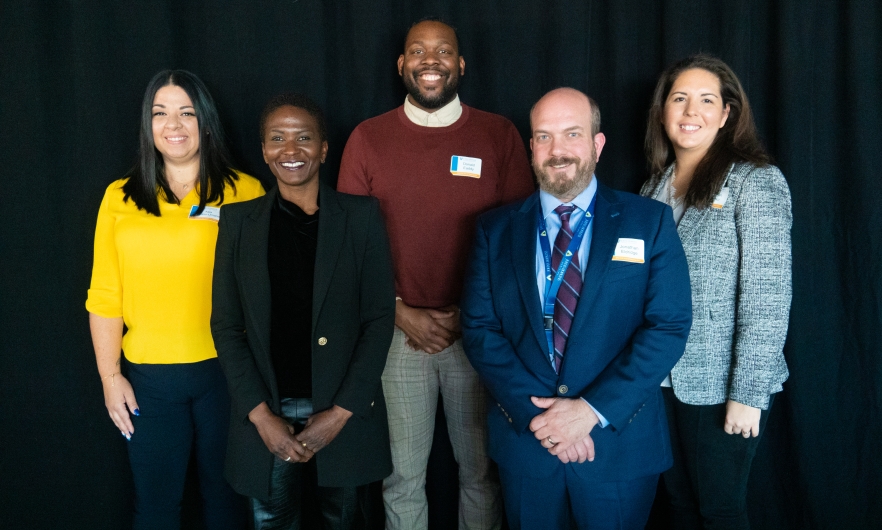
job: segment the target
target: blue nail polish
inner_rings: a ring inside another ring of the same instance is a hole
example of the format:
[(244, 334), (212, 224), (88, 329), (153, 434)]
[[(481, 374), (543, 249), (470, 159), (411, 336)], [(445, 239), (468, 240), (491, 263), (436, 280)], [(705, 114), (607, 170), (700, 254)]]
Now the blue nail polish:
[(133, 413), (135, 416), (139, 416), (140, 414), (139, 408), (135, 408), (133, 411)]
[(130, 440), (130, 436), (129, 435), (125, 433), (121, 433), (124, 438), (128, 441)]

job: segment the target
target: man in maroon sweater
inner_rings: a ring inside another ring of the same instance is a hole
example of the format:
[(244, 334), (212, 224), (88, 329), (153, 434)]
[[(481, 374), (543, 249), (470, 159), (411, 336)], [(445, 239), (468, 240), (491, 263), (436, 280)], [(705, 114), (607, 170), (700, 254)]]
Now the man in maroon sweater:
[(485, 392), (461, 347), (458, 305), (476, 217), (487, 210), (528, 196), (534, 189), (532, 174), (521, 137), (508, 119), (461, 104), (457, 94), (458, 81), (465, 68), (454, 29), (436, 20), (424, 20), (411, 27), (397, 68), (409, 93), (403, 106), (361, 123), (352, 133), (344, 151), (338, 182), (338, 191), (378, 197), (391, 240), (397, 295), (396, 328), (382, 380), (387, 403), (394, 473), (383, 482), (387, 529), (426, 529), (428, 520), (424, 486), (438, 396), (442, 394), (453, 450), (460, 469), (459, 528), (499, 528), (501, 521), (499, 486), (489, 474), (486, 451)]

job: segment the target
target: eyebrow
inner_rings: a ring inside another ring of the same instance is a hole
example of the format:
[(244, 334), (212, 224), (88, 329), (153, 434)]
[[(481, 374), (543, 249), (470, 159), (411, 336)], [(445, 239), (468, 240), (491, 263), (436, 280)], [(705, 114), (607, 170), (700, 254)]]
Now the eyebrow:
[[(579, 125), (575, 125), (567, 128), (562, 131), (564, 132), (568, 132), (580, 130), (585, 130), (585, 127)], [(550, 132), (543, 129), (534, 129), (532, 134), (542, 133), (546, 133)]]
[[(708, 92), (706, 93), (701, 93), (700, 96), (706, 96), (721, 97), (717, 94), (712, 92)], [(675, 94), (679, 94), (688, 95), (686, 92), (682, 91), (673, 91), (672, 90), (671, 95)]]
[[(179, 107), (180, 109), (184, 109), (188, 108), (196, 110), (195, 109), (195, 107), (191, 105), (187, 105)], [(156, 103), (158, 104), (153, 104), (152, 107), (158, 107), (165, 108), (165, 105)]]

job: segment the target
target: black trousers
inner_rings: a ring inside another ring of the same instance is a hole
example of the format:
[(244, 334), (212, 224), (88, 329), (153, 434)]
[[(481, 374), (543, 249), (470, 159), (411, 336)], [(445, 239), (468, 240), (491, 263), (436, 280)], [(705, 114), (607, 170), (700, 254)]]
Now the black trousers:
[(127, 445), (135, 490), (135, 509), (133, 525), (134, 530), (173, 530), (181, 527), (180, 516), (186, 473), (191, 454), (195, 452), (205, 525), (208, 530), (231, 530), (243, 528), (247, 523), (247, 506), (244, 498), (234, 492), (223, 476), (230, 405), (226, 382), (218, 361), (214, 358), (196, 363), (176, 364), (137, 364), (126, 361), (125, 368), (140, 409), (140, 416), (131, 416), (135, 431)]
[(670, 429), (674, 463), (672, 468), (664, 473), (664, 481), (671, 498), (671, 507), (674, 529), (732, 529), (745, 530), (750, 528), (746, 508), (746, 493), (751, 464), (764, 431), (770, 408), (761, 412), (759, 437), (744, 438), (741, 434), (729, 435), (723, 429), (727, 404), (707, 405), (689, 405), (679, 401), (671, 388), (662, 388)]

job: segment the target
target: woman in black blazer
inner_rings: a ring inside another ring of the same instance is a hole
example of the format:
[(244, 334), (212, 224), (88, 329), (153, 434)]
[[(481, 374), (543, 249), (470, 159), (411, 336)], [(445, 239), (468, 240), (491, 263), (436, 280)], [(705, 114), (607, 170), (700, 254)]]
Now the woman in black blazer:
[(260, 118), (263, 155), (279, 185), (262, 198), (224, 209), (220, 221), (214, 276), (211, 327), (220, 362), (227, 378), (233, 404), (225, 475), (237, 491), (252, 498), (255, 528), (299, 528), (301, 511), (300, 493), (306, 476), (304, 465), (312, 460), (317, 468), (319, 505), (326, 528), (349, 528), (356, 520), (368, 517), (367, 484), (385, 478), (392, 470), (385, 405), (380, 379), (393, 331), (395, 296), (387, 236), (376, 199), (340, 194), (319, 182), (319, 169), (328, 151), (322, 109), (303, 95), (287, 94), (270, 99)]

